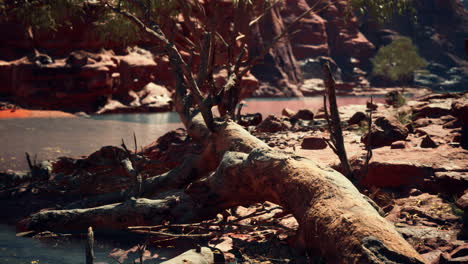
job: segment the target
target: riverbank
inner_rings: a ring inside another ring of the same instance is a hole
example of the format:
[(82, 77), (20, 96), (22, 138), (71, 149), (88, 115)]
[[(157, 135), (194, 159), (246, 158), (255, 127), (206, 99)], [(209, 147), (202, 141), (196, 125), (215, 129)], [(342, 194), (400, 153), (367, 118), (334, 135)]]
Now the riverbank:
[[(435, 94), (413, 101), (407, 101), (405, 105), (398, 107), (389, 106), (384, 101), (373, 104), (343, 105), (340, 109), (344, 132), (345, 144), (352, 165), (358, 179), (361, 192), (367, 195), (379, 206), (382, 213), (420, 254), (424, 256), (428, 263), (441, 263), (443, 258), (451, 260), (466, 256), (461, 249), (466, 238), (466, 215), (468, 174), (468, 152), (466, 148), (467, 94)], [(126, 156), (123, 149), (118, 146), (120, 142), (116, 136), (116, 143), (106, 147), (99, 145), (91, 155), (79, 158), (65, 157), (52, 160), (49, 167), (42, 167), (48, 172), (48, 179), (35, 181), (9, 176), (12, 180), (0, 190), (0, 203), (8, 214), (3, 217), (19, 216), (26, 218), (17, 226), (26, 230), (33, 219), (28, 215), (44, 208), (79, 208), (97, 195), (128, 189), (131, 184), (128, 174), (121, 168)], [(224, 232), (206, 227), (213, 235), (202, 242), (219, 249), (227, 256), (233, 256), (242, 250), (244, 258), (258, 258), (295, 259), (300, 257), (288, 251), (298, 223), (292, 216), (268, 203), (245, 207), (234, 207), (226, 217), (232, 221), (247, 218), (249, 223), (240, 221), (240, 228), (223, 227)], [(321, 109), (282, 109), (278, 101), (274, 101), (275, 112), (281, 110), (283, 116), (270, 116), (264, 115), (260, 123), (248, 117), (243, 119), (249, 131), (275, 149), (308, 158), (324, 165), (340, 170), (338, 159), (322, 138), (329, 138)], [(151, 133), (154, 142), (138, 150), (134, 162), (135, 168), (147, 179), (179, 166), (184, 159), (199, 153), (199, 146), (189, 138), (183, 129), (172, 130), (181, 125), (174, 122), (174, 128), (158, 137)], [(120, 222), (104, 221), (105, 215), (94, 219), (92, 213), (67, 225), (68, 229), (82, 225), (83, 219), (89, 218), (96, 230), (117, 228)], [(365, 117), (366, 108), (373, 108), (374, 125), (371, 130), (372, 141), (364, 140), (367, 132)], [(367, 174), (363, 175), (366, 144), (371, 144), (373, 151)], [(112, 122), (117, 125), (111, 129), (121, 127), (125, 122), (132, 129), (140, 124), (132, 122), (84, 120), (96, 122)], [(253, 110), (258, 102), (261, 109), (265, 109), (264, 100), (246, 102)], [(129, 149), (133, 150), (133, 137), (130, 133), (125, 140)], [(63, 127), (70, 127), (70, 132), (75, 130), (81, 125), (62, 123)], [(261, 254), (248, 249), (258, 247), (267, 250)], [(174, 220), (182, 212), (169, 210), (166, 215), (176, 214)], [(137, 218), (134, 225), (141, 225), (146, 219)], [(133, 216), (122, 216), (124, 220), (132, 222)], [(214, 229), (219, 220), (211, 219)], [(99, 131), (90, 131), (90, 135), (100, 135)], [(262, 216), (245, 217), (258, 212)], [(124, 205), (130, 205), (133, 200), (128, 200)], [(58, 122), (51, 127), (60, 126)]]
[(68, 113), (60, 111), (46, 110), (37, 110), (17, 109), (8, 109), (4, 110), (0, 110), (0, 119), (24, 118), (72, 118), (76, 117), (75, 115)]

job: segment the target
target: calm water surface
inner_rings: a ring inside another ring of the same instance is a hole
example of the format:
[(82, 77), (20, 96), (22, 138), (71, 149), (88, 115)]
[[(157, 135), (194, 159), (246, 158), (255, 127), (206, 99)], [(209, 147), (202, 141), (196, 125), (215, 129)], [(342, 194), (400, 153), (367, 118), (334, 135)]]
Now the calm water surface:
[[(23, 119), (6, 119), (0, 120), (0, 172), (8, 169), (17, 170), (23, 170), (27, 169), (24, 152), (29, 152), (33, 157), (36, 153), (38, 160), (54, 159), (63, 156), (78, 157), (88, 155), (105, 145), (120, 145), (122, 139), (133, 148), (133, 132), (136, 136), (140, 147), (149, 144), (168, 131), (182, 126), (176, 113), (137, 114), (115, 114), (94, 116), (90, 119), (82, 118), (45, 118)], [(269, 114), (281, 115), (282, 109), (286, 107), (295, 110), (306, 108), (319, 109), (322, 105), (322, 97), (303, 98), (247, 99), (247, 104), (243, 109), (243, 113), (251, 113), (260, 112), (265, 116)], [(337, 102), (340, 106), (352, 104), (365, 104), (369, 97), (339, 97)], [(378, 98), (374, 100), (382, 102), (383, 98)]]
[[(14, 229), (9, 226), (3, 225), (0, 224), (0, 263), (5, 264), (29, 264), (37, 262), (37, 264), (84, 264), (85, 262), (84, 247), (85, 249), (84, 241), (77, 241), (62, 243), (59, 244), (55, 242), (48, 241), (48, 242), (36, 240), (30, 238), (16, 237)], [(96, 264), (112, 263), (114, 261), (107, 257), (112, 248), (108, 246), (96, 243), (95, 252)]]

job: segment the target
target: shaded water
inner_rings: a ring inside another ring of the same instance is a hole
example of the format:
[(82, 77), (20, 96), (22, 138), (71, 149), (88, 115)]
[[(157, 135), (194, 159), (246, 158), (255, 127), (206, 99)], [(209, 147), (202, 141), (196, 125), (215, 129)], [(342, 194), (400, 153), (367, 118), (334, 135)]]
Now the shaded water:
[[(42, 264), (84, 264), (85, 260), (84, 247), (85, 249), (84, 241), (71, 241), (60, 243), (49, 241), (48, 242), (36, 240), (30, 238), (16, 237), (14, 230), (10, 226), (2, 225), (0, 223), (0, 263), (5, 264), (29, 264), (33, 263)], [(102, 264), (113, 263), (113, 260), (107, 257), (112, 248), (109, 246), (97, 243), (95, 245), (95, 264), (101, 263)]]

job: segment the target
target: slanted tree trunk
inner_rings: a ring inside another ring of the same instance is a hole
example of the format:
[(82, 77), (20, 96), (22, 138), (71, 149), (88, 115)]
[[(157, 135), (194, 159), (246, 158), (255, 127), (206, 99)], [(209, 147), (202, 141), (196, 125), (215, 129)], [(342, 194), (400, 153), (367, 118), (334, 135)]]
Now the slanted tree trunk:
[[(393, 226), (383, 218), (378, 213), (343, 175), (328, 167), (322, 166), (308, 159), (275, 151), (233, 122), (229, 121), (218, 125), (207, 141), (206, 150), (211, 153), (207, 166), (218, 163), (217, 172), (197, 181), (187, 190), (189, 195), (199, 205), (203, 206), (196, 214), (209, 216), (219, 212), (223, 209), (238, 205), (248, 205), (256, 202), (269, 201), (280, 204), (295, 216), (300, 225), (298, 236), (304, 247), (317, 249), (333, 263), (424, 263), (421, 257), (396, 231)], [(32, 216), (30, 226), (55, 229), (63, 223), (72, 223), (81, 222), (80, 228), (87, 225), (94, 225), (96, 230), (100, 227), (111, 227), (113, 223), (120, 223), (121, 228), (132, 225), (153, 224), (161, 223), (168, 207), (166, 202), (161, 207), (161, 202), (144, 199), (137, 199), (118, 204), (87, 209), (63, 210), (41, 212)], [(200, 131), (200, 127), (189, 125), (189, 133), (196, 136)], [(151, 216), (151, 221), (143, 221)], [(192, 124), (198, 123), (196, 118)], [(187, 207), (195, 212), (194, 208)]]

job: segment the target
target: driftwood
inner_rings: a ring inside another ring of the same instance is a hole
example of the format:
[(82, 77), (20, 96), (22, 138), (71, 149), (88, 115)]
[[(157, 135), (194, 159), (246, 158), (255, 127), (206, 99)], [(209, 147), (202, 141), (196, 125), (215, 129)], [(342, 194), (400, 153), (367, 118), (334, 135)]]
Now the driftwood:
[(84, 209), (56, 210), (51, 210), (39, 212), (22, 221), (19, 226), (28, 230), (33, 230), (74, 231), (79, 232), (91, 225), (96, 232), (102, 231), (125, 230), (128, 226), (141, 225), (151, 225), (160, 224), (166, 221), (179, 222), (183, 223), (192, 221), (198, 218), (198, 211), (192, 199), (181, 191), (175, 191), (168, 193), (163, 193), (161, 199), (132, 198), (124, 202)]

